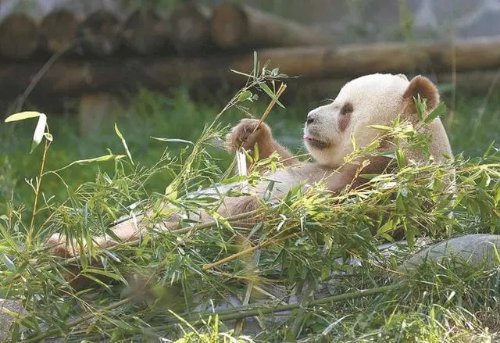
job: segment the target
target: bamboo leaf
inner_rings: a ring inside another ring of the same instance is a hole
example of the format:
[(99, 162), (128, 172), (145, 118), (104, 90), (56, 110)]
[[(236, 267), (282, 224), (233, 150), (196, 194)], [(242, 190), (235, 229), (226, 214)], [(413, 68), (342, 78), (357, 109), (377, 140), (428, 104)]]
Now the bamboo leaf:
[(249, 74), (241, 72), (236, 70), (230, 69), (230, 71), (236, 74), (244, 76), (250, 78), (254, 77), (253, 76)]
[(283, 108), (285, 108), (285, 107), (278, 99), (275, 93), (270, 89), (268, 85), (264, 83), (260, 83), (259, 86), (271, 99), (275, 100), (278, 105)]
[(41, 143), (42, 139), (44, 136), (46, 126), (47, 118), (45, 114), (41, 113), (39, 113), (39, 115), (37, 125), (34, 132), (31, 148), (30, 153), (32, 153), (37, 146)]
[(417, 113), (418, 118), (419, 120), (423, 120), (424, 118), (424, 114), (426, 110), (426, 104), (425, 99), (421, 99), (420, 94), (418, 94), (416, 98), (414, 98), (415, 105)]
[(90, 268), (87, 268), (82, 271), (82, 275), (88, 276), (89, 278), (90, 274), (100, 275), (117, 281), (124, 282), (124, 278), (122, 276), (115, 273), (110, 272), (106, 270), (94, 268), (88, 267)]
[(0, 255), (4, 263), (9, 270), (15, 272), (17, 269), (14, 263), (7, 255), (2, 253)]
[(118, 128), (116, 122), (114, 127), (117, 135), (120, 139), (128, 157), (133, 166), (134, 164), (134, 163), (130, 152), (128, 148), (128, 146), (122, 134)]
[(253, 96), (252, 92), (248, 90), (247, 90), (240, 93), (238, 99), (239, 102), (243, 102), (247, 100), (252, 100), (252, 96)]
[(85, 165), (93, 163), (97, 163), (109, 161), (114, 160), (118, 160), (126, 157), (126, 155), (118, 155), (111, 154), (107, 155), (104, 155), (99, 157), (87, 159), (78, 160), (74, 161), (67, 165), (59, 169), (52, 171), (45, 172), (48, 173), (56, 173), (71, 167), (75, 165)]
[(9, 122), (19, 121), (27, 119), (39, 117), (41, 114), (41, 113), (34, 111), (23, 111), (25, 112), (21, 112), (13, 114), (7, 117), (5, 120), (6, 123)]
[(446, 106), (445, 104), (441, 102), (424, 120), (424, 123), (428, 124), (438, 117), (439, 117), (445, 114), (446, 112)]
[(51, 134), (47, 132), (46, 133), (45, 131), (44, 136), (49, 142), (52, 142), (53, 141), (53, 137), (52, 134)]
[(18, 247), (17, 243), (14, 240), (12, 236), (0, 222), (0, 234), (2, 235), (2, 239), (7, 242), (10, 246), (12, 248), (16, 250), (17, 251), (19, 250)]
[(157, 137), (149, 137), (155, 140), (164, 142), (179, 143), (184, 143), (192, 145), (194, 145), (194, 143), (190, 141), (182, 139), (172, 139)]
[(371, 125), (368, 127), (384, 131), (391, 131), (394, 129), (390, 127), (389, 126), (379, 125), (378, 125)]

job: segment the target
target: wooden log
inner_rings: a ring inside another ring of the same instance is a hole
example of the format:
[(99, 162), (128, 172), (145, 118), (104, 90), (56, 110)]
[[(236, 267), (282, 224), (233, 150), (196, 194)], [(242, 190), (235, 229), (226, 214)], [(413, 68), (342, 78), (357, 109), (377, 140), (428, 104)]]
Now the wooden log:
[(99, 10), (90, 14), (81, 24), (78, 29), (78, 37), (81, 42), (81, 46), (84, 53), (102, 57), (112, 55), (117, 50), (121, 43), (121, 35), (122, 25), (119, 19), (111, 12), (104, 10)]
[[(404, 43), (382, 43), (346, 45), (338, 48), (326, 47), (304, 47), (265, 49), (259, 50), (258, 56), (261, 61), (271, 60), (271, 65), (279, 66), (281, 71), (290, 75), (314, 78), (341, 77), (352, 77), (377, 72), (407, 73), (430, 72), (452, 72), (454, 67), (456, 71), (469, 71), (479, 69), (491, 69), (500, 67), (500, 36), (485, 38), (480, 38), (458, 41), (453, 45), (440, 42), (424, 42), (412, 44)], [(243, 70), (253, 63), (253, 58), (249, 53), (240, 58), (235, 58), (229, 67), (236, 70)]]
[(172, 27), (172, 41), (177, 52), (183, 55), (190, 55), (207, 51), (213, 49), (213, 43), (211, 39), (210, 28), (210, 21), (211, 13), (210, 9), (194, 1), (188, 1), (174, 8), (171, 14), (170, 19)]
[[(457, 42), (453, 49), (441, 43), (423, 43), (410, 45), (403, 43), (391, 44), (353, 45), (336, 48), (320, 47), (265, 49), (257, 52), (260, 61), (271, 60), (270, 67), (279, 67), (282, 72), (292, 76), (302, 76), (299, 80), (349, 78), (377, 72), (408, 73), (406, 74), (427, 73), (438, 74), (449, 73), (454, 70), (462, 72), (482, 70), (500, 70), (500, 37), (485, 39), (475, 39)], [(248, 73), (253, 67), (253, 54), (248, 53), (242, 55), (212, 56), (200, 58), (151, 58), (119, 60), (113, 59), (89, 62), (81, 61), (59, 61), (52, 66), (34, 90), (32, 94), (76, 94), (80, 92), (133, 89), (139, 86), (161, 89), (175, 87), (184, 82), (206, 88), (227, 81), (234, 83), (243, 82), (242, 77), (231, 73), (230, 68)], [(30, 83), (34, 74), (42, 67), (41, 63), (1, 63), (0, 68), (0, 94), (4, 96), (21, 94)], [(478, 89), (483, 85), (477, 84)]]
[(436, 80), (438, 85), (445, 87), (441, 91), (442, 94), (450, 93), (454, 90), (470, 94), (482, 94), (486, 96), (489, 93), (496, 94), (500, 94), (500, 69), (495, 70), (482, 70), (451, 73), (439, 73), (435, 75)]
[(128, 48), (136, 53), (143, 55), (155, 53), (164, 50), (169, 46), (170, 40), (170, 27), (168, 21), (152, 9), (139, 9), (130, 15), (125, 24), (123, 35), (124, 43)]
[(81, 18), (73, 12), (65, 9), (59, 9), (48, 14), (42, 21), (40, 27), (40, 31), (46, 50), (52, 53), (59, 53), (69, 48), (76, 43), (78, 28), (81, 22)]
[(38, 29), (38, 26), (34, 19), (25, 14), (20, 13), (16, 13), (8, 16), (0, 23), (0, 55), (14, 59), (26, 59), (32, 56), (39, 46), (40, 40)]
[(294, 46), (332, 44), (334, 40), (328, 39), (317, 30), (312, 28), (284, 18), (261, 11), (251, 7), (239, 4), (227, 3), (223, 3), (215, 8), (211, 23), (211, 35), (216, 45), (225, 49), (250, 48)]

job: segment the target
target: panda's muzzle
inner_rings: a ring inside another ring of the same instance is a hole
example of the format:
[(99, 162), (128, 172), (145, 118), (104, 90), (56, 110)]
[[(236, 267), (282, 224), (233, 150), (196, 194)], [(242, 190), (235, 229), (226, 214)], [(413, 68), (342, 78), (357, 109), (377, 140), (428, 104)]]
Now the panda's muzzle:
[(328, 148), (330, 145), (330, 143), (316, 138), (308, 134), (305, 134), (303, 138), (304, 138), (304, 142), (311, 147), (321, 150)]
[(318, 134), (317, 129), (318, 131), (318, 124), (320, 124), (318, 108), (308, 113), (305, 124), (304, 137), (304, 142), (310, 147), (320, 150), (328, 148), (331, 144), (327, 141), (317, 138)]

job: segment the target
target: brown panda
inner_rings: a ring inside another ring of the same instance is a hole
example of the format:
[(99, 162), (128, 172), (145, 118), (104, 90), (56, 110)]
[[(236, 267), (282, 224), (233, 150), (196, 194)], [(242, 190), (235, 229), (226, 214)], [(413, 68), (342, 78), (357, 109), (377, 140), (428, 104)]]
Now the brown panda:
[[(300, 184), (306, 186), (323, 181), (329, 191), (336, 193), (348, 186), (357, 187), (366, 182), (358, 175), (382, 173), (390, 161), (388, 157), (376, 156), (362, 158), (350, 163), (345, 163), (345, 158), (354, 151), (353, 141), (359, 147), (367, 146), (380, 136), (380, 131), (370, 126), (388, 124), (399, 116), (412, 122), (418, 122), (418, 117), (414, 99), (419, 97), (426, 102), (428, 111), (432, 111), (439, 103), (439, 94), (434, 84), (427, 78), (418, 75), (410, 81), (403, 75), (381, 74), (373, 74), (354, 79), (345, 85), (332, 103), (317, 108), (308, 113), (304, 128), (304, 139), (305, 145), (315, 162), (311, 163), (303, 163), (294, 158), (292, 154), (274, 140), (270, 128), (265, 124), (258, 125), (258, 120), (244, 119), (233, 128), (227, 139), (228, 150), (233, 151), (240, 147), (251, 150), (257, 145), (259, 149), (260, 158), (267, 158), (276, 151), (283, 160), (285, 167), (267, 175), (264, 181), (251, 188), (249, 196), (233, 197), (225, 197), (218, 210), (221, 215), (228, 216), (244, 213), (257, 208), (271, 180), (275, 182), (271, 195), (278, 199), (282, 197), (293, 187)], [(448, 138), (440, 119), (436, 118), (425, 128), (431, 140), (429, 146), (431, 156), (438, 163), (450, 158), (452, 154)], [(113, 227), (114, 234), (123, 241), (139, 238), (143, 233), (142, 217), (134, 221), (130, 220)], [(66, 241), (63, 236), (56, 234), (49, 239), (48, 244), (57, 246), (54, 251), (60, 255), (73, 255), (79, 253), (65, 246)], [(95, 237), (95, 243), (103, 248), (118, 244), (116, 240), (109, 237)], [(417, 152), (407, 150), (407, 155), (418, 163), (425, 163), (427, 159)], [(175, 220), (167, 220), (157, 229), (170, 229), (174, 224)], [(212, 220), (206, 213), (199, 213), (196, 218), (201, 222)], [(383, 142), (379, 149), (390, 152), (392, 146), (391, 142)]]

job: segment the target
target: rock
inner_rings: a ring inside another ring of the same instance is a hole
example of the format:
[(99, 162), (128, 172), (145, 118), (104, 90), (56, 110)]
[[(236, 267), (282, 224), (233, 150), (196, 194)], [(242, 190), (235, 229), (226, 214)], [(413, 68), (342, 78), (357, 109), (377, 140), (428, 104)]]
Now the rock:
[(421, 265), (429, 261), (439, 263), (445, 258), (456, 259), (461, 262), (464, 262), (470, 265), (488, 268), (499, 264), (497, 253), (500, 253), (500, 235), (486, 234), (470, 234), (450, 239), (427, 247), (426, 247), (409, 258), (400, 268), (404, 271), (411, 271), (417, 268)]
[(0, 299), (0, 342), (6, 342), (10, 334), (10, 330), (11, 326), (15, 320), (15, 315), (22, 315), (26, 314), (26, 312), (22, 305), (20, 301)]

